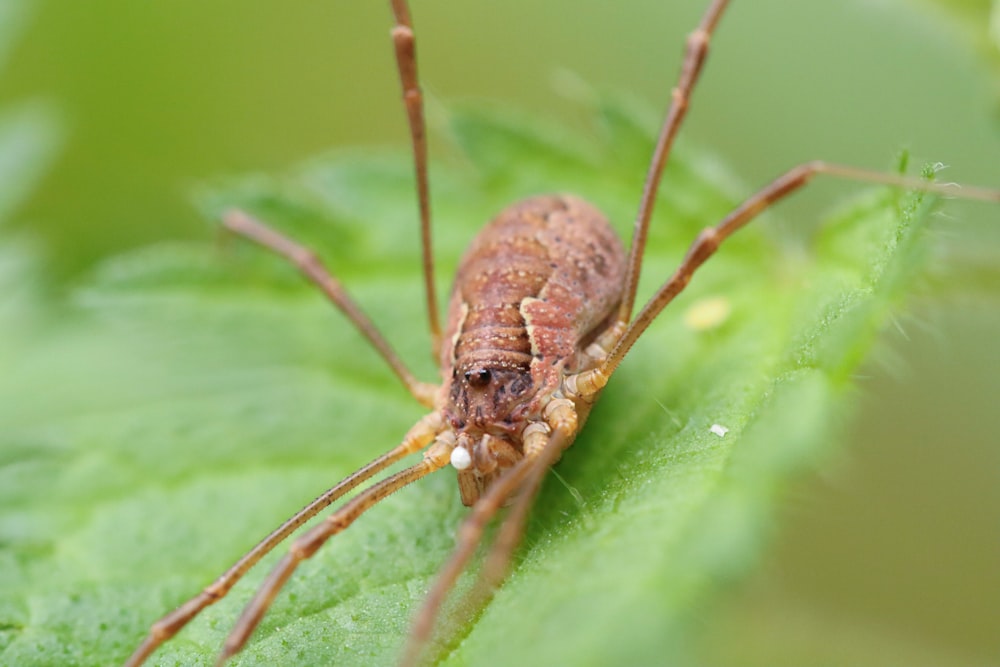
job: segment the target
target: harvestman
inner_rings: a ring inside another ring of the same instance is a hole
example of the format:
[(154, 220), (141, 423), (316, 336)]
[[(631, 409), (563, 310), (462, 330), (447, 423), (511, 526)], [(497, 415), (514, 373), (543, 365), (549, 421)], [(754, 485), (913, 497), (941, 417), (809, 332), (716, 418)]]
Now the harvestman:
[(506, 208), (476, 237), (459, 265), (444, 332), (439, 328), (433, 269), (423, 101), (416, 70), (414, 33), (406, 0), (390, 0), (396, 20), (392, 35), (413, 148), (420, 219), (424, 281), (433, 352), (440, 359), (441, 386), (418, 382), (371, 322), (314, 254), (238, 210), (227, 213), (224, 226), (287, 258), (346, 315), (378, 351), (415, 399), (432, 411), (414, 425), (398, 445), (338, 483), (275, 530), (199, 594), (152, 625), (150, 632), (125, 665), (136, 667), (208, 605), (220, 600), (255, 563), (303, 524), (334, 501), (404, 457), (423, 450), (423, 460), (368, 487), (294, 541), (235, 624), (217, 661), (221, 664), (240, 651), (295, 568), (373, 505), (397, 490), (449, 464), (456, 469), (462, 502), (473, 508), (459, 529), (456, 547), (415, 617), (402, 663), (415, 663), (429, 638), (442, 603), (473, 555), (487, 525), (504, 505), (511, 504), (480, 574), (481, 586), (493, 587), (502, 580), (544, 475), (574, 439), (599, 394), (636, 340), (725, 239), (769, 206), (803, 186), (818, 174), (1000, 203), (1000, 191), (954, 186), (817, 161), (795, 166), (746, 200), (715, 226), (701, 231), (679, 266), (633, 319), (632, 314), (648, 227), (663, 169), (708, 51), (709, 40), (728, 2), (715, 0), (687, 41), (683, 66), (649, 166), (628, 254), (599, 210), (579, 198), (562, 195), (534, 197)]

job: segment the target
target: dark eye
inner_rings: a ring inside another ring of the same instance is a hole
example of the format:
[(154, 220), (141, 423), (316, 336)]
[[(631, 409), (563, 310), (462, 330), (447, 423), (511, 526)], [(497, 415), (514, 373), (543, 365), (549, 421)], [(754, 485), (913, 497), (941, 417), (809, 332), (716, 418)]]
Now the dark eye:
[(474, 387), (485, 387), (491, 381), (491, 372), (487, 369), (476, 369), (465, 372), (464, 377), (469, 384)]

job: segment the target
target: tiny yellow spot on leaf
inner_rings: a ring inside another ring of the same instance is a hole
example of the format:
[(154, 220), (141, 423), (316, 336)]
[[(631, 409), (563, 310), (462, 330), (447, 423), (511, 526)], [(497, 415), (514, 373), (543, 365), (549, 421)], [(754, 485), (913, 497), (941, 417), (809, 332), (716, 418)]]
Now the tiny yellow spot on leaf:
[(685, 311), (683, 318), (684, 324), (690, 329), (697, 332), (714, 329), (722, 325), (728, 318), (731, 312), (731, 303), (726, 297), (718, 296), (701, 299), (696, 302)]

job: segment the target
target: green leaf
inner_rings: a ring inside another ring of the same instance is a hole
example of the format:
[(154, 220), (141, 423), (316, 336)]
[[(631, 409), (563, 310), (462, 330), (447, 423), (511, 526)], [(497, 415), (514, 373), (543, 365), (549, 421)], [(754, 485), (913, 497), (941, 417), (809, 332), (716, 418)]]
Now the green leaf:
[[(223, 244), (165, 245), (137, 251), (108, 263), (76, 294), (74, 311), (56, 333), (23, 343), (0, 388), (0, 657), (9, 665), (89, 665), (121, 663), (142, 638), (151, 622), (192, 596), (279, 522), (346, 474), (393, 445), (422, 412), (344, 318), (279, 260), (234, 238)], [(442, 665), (667, 664), (683, 658), (683, 638), (710, 593), (750, 568), (767, 533), (772, 506), (784, 481), (828, 453), (851, 397), (851, 376), (921, 270), (927, 204), (918, 196), (880, 190), (869, 192), (830, 219), (810, 251), (785, 246), (769, 229), (768, 214), (728, 243), (636, 345), (539, 499), (510, 579), (474, 621), (452, 632)], [(382, 502), (300, 567), (235, 665), (392, 665), (414, 609), (454, 544), (455, 529), (466, 513), (448, 469)], [(415, 212), (408, 158), (348, 154), (319, 159), (281, 178), (259, 176), (221, 186), (199, 197), (206, 212), (240, 204), (315, 247), (421, 377), (434, 379), (421, 290)], [(601, 206), (625, 236), (637, 203), (653, 133), (639, 116), (610, 100), (602, 102), (600, 119), (609, 141), (548, 132), (534, 123), (491, 113), (456, 111), (452, 126), (465, 163), (433, 166), (436, 247), (445, 276), (474, 232), (505, 203), (538, 192), (572, 189)], [(682, 146), (669, 167), (652, 229), (640, 297), (646, 297), (671, 272), (700, 227), (713, 223), (751, 192), (711, 157)], [(153, 665), (210, 665), (232, 623), (282, 548), (152, 657)], [(715, 302), (729, 312), (711, 326), (691, 326), (687, 314)]]

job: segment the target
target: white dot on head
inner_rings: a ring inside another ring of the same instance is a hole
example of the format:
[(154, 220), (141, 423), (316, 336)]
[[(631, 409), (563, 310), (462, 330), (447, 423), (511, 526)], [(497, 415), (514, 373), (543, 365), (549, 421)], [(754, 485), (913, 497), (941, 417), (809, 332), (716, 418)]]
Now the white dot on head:
[(457, 447), (451, 451), (450, 462), (453, 467), (458, 470), (464, 470), (470, 467), (471, 463), (471, 457), (468, 451), (462, 447)]

